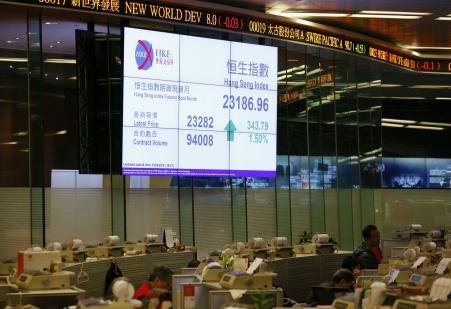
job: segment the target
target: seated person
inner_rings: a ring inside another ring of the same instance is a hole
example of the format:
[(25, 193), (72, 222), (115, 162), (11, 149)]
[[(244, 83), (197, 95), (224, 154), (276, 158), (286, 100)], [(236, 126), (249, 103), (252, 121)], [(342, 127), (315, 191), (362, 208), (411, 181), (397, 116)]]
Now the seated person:
[(172, 301), (171, 287), (172, 279), (173, 272), (168, 268), (164, 266), (158, 266), (160, 267), (155, 267), (153, 271), (148, 280), (143, 283), (134, 294), (133, 299), (138, 299), (142, 301), (144, 305), (143, 308), (160, 309), (164, 301)]
[(360, 263), (358, 259), (356, 257), (352, 256), (347, 256), (342, 262), (341, 266), (342, 268), (350, 270), (354, 275), (356, 277), (360, 276), (361, 272)]
[(312, 287), (312, 292), (309, 297), (307, 302), (309, 306), (324, 305), (330, 305), (333, 301), (337, 292), (343, 294), (348, 291), (350, 293), (353, 289), (353, 285), (355, 282), (355, 276), (351, 271), (347, 269), (341, 268), (335, 272), (332, 278), (332, 282), (328, 281), (321, 284), (317, 286)]
[(199, 265), (200, 263), (201, 262), (195, 259), (191, 260), (190, 260), (187, 266), (189, 268), (197, 268)]
[(377, 227), (373, 225), (368, 225), (363, 229), (362, 234), (364, 241), (353, 251), (353, 256), (359, 260), (362, 269), (378, 269), (378, 265), (382, 263), (382, 252), (379, 246), (380, 242), (380, 233)]
[(355, 277), (354, 275), (351, 271), (347, 269), (341, 268), (335, 272), (332, 278), (332, 287), (341, 288), (352, 290), (353, 289), (353, 285), (355, 282)]

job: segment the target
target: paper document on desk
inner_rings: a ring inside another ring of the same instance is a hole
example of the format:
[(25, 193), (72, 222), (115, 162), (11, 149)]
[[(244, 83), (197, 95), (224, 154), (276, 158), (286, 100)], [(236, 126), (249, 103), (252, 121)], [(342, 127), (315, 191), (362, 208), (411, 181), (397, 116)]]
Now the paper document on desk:
[(438, 274), (443, 274), (446, 269), (447, 269), (448, 265), (451, 261), (451, 258), (442, 258), (438, 266), (437, 267), (435, 272)]
[(426, 259), (426, 257), (424, 256), (422, 256), (418, 258), (413, 265), (412, 268), (414, 268), (414, 269), (421, 265)]
[(246, 270), (247, 274), (253, 274), (258, 268), (263, 261), (263, 259), (261, 258), (255, 258), (255, 259), (249, 267), (247, 271)]
[(236, 300), (242, 297), (247, 291), (248, 290), (232, 289), (230, 291), (231, 297), (232, 295), (233, 300)]
[(394, 283), (396, 279), (400, 272), (400, 270), (398, 269), (392, 268), (389, 273), (389, 277), (388, 284)]
[(233, 271), (240, 271), (244, 272), (247, 270), (248, 266), (248, 259), (246, 258), (234, 258), (232, 268), (233, 266)]

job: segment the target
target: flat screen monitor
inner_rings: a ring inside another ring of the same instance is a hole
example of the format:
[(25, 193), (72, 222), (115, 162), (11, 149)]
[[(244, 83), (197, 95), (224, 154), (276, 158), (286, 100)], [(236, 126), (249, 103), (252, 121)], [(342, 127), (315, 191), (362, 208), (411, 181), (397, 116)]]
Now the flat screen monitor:
[(251, 177), (276, 177), (277, 82), (277, 66), (278, 50), (274, 47), (174, 34), (126, 27), (124, 31), (122, 159), (122, 175), (201, 176)]

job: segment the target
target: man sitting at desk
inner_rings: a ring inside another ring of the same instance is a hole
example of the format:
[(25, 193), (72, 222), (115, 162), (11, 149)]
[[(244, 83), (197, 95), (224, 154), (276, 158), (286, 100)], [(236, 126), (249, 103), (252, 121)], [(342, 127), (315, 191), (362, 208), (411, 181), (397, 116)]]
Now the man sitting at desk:
[(147, 308), (158, 309), (162, 308), (163, 302), (172, 300), (171, 289), (171, 285), (173, 272), (168, 268), (164, 266), (158, 266), (160, 267), (155, 267), (153, 271), (148, 280), (144, 282), (134, 294), (133, 299), (138, 299), (142, 301), (144, 305), (143, 308)]
[(312, 287), (312, 292), (309, 296), (307, 302), (309, 306), (324, 305), (330, 305), (338, 294), (343, 294), (346, 292), (351, 292), (353, 289), (353, 285), (355, 282), (355, 277), (352, 271), (342, 268), (335, 272), (332, 278), (332, 282), (329, 281), (321, 283), (320, 285)]
[(376, 226), (372, 225), (368, 225), (362, 230), (362, 235), (365, 241), (354, 250), (353, 255), (355, 257), (359, 260), (361, 269), (377, 269), (379, 264), (382, 262), (382, 252), (379, 246), (380, 242), (380, 233)]
[(344, 268), (350, 270), (354, 275), (356, 277), (360, 276), (361, 272), (361, 270), (360, 261), (355, 257), (351, 255), (344, 258), (341, 265), (341, 268)]

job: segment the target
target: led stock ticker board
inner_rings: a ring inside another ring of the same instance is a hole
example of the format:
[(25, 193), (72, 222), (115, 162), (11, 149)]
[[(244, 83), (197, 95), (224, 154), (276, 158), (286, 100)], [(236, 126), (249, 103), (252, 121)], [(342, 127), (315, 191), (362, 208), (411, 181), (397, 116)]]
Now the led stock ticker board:
[(301, 43), (305, 43), (363, 56), (411, 70), (426, 72), (451, 73), (451, 59), (437, 59), (417, 57), (396, 48), (390, 48), (368, 40), (362, 40), (355, 36), (351, 37), (331, 30), (326, 31), (314, 26), (303, 25), (292, 22), (287, 19), (284, 23), (281, 18), (276, 18), (269, 15), (257, 15), (257, 13), (243, 10), (243, 14), (233, 13), (211, 9), (207, 7), (200, 8), (163, 1), (136, 0), (132, 1), (124, 0), (19, 0), (14, 1), (2, 1), (13, 3), (30, 4), (48, 7), (61, 8), (94, 13), (104, 13), (123, 16), (145, 18), (153, 21), (158, 20), (187, 25), (197, 25), (222, 30), (233, 31)]
[(129, 175), (215, 176), (248, 177), (276, 177), (277, 83), (277, 47), (271, 47), (130, 28), (124, 28), (123, 119), (123, 135), (122, 174)]

